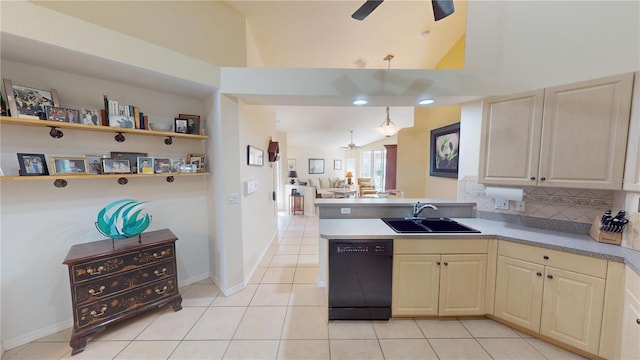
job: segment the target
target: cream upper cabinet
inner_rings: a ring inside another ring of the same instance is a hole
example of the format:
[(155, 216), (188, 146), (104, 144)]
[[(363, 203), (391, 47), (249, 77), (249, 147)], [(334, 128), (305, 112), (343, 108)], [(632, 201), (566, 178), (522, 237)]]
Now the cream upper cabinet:
[(640, 359), (640, 277), (627, 267), (625, 279), (625, 295), (622, 322), (622, 329), (621, 350), (620, 359)]
[(479, 173), (480, 182), (489, 184), (506, 185), (535, 185), (538, 171), (543, 110), (544, 90), (538, 90), (515, 95), (486, 98), (483, 101), (483, 117), (481, 141), (481, 151)]
[(623, 190), (640, 192), (640, 72), (636, 72), (634, 85), (632, 105), (631, 110), (629, 130), (626, 159)]
[(518, 186), (531, 185), (573, 188), (608, 189), (621, 189), (626, 148), (633, 79), (633, 73), (629, 73), (595, 80), (560, 86), (518, 95), (490, 98), (483, 100), (483, 123), (479, 177), (480, 183)]
[(526, 261), (503, 256), (499, 256), (497, 262), (497, 269), (496, 292), (494, 310), (494, 315), (512, 323), (537, 332), (539, 331), (542, 305), (542, 300), (544, 280), (544, 266)]

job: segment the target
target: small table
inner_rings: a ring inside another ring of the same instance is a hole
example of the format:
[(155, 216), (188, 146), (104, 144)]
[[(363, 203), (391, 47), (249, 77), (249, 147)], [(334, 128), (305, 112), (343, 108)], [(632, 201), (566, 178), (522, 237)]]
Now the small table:
[(349, 190), (345, 189), (343, 190), (334, 190), (330, 191), (333, 192), (336, 199), (337, 198), (345, 198), (353, 196), (354, 198), (357, 192), (356, 190)]
[(304, 215), (304, 195), (289, 195), (290, 203), (290, 213), (294, 215), (299, 212), (303, 215)]

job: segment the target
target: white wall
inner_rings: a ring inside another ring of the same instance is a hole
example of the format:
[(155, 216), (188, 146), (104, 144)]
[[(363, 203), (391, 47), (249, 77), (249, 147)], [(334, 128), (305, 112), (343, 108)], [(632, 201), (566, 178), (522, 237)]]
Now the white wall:
[(477, 176), (478, 174), (480, 149), (481, 130), (482, 122), (482, 101), (475, 101), (473, 102), (465, 103), (461, 105), (461, 127), (460, 154), (465, 154), (460, 157), (458, 178), (461, 179), (468, 175)]
[[(334, 149), (318, 147), (299, 147), (290, 145), (287, 150), (287, 159), (296, 159), (296, 169), (299, 181), (307, 181), (310, 179), (314, 179), (324, 177), (334, 177), (345, 178), (346, 173), (345, 166), (345, 150), (341, 149)], [(309, 158), (316, 159), (324, 159), (324, 174), (309, 174)], [(342, 160), (342, 170), (333, 170), (334, 160)]]

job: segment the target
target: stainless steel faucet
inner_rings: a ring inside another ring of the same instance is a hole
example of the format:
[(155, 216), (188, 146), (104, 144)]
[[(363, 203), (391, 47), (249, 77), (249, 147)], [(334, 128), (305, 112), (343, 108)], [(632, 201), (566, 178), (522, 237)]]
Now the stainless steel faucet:
[(435, 211), (439, 209), (434, 205), (432, 204), (425, 204), (421, 205), (421, 204), (418, 200), (414, 206), (413, 212), (413, 216), (414, 218), (419, 216), (419, 215), (425, 208), (429, 208)]

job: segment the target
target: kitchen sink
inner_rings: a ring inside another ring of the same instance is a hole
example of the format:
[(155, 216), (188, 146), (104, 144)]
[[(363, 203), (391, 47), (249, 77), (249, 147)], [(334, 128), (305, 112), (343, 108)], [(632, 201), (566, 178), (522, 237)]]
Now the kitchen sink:
[(380, 218), (384, 222), (396, 232), (401, 233), (479, 233), (480, 231), (459, 223), (449, 218)]

